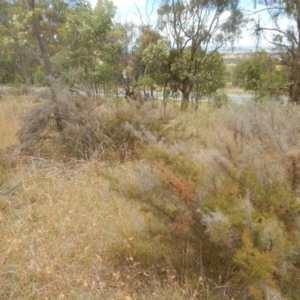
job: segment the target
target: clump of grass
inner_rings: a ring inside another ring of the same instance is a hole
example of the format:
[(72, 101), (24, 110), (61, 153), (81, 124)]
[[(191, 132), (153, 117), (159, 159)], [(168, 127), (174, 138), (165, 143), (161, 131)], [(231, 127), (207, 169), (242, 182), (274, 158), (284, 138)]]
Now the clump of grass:
[(4, 164), (1, 160), (0, 163), (0, 192), (2, 188), (2, 187), (6, 185), (8, 181), (8, 171), (6, 167), (5, 162)]
[(230, 100), (226, 93), (222, 92), (217, 92), (219, 93), (213, 93), (215, 94), (211, 95), (209, 102), (215, 108), (220, 108), (229, 104), (230, 102)]
[(29, 96), (23, 96), (19, 97), (6, 93), (2, 93), (2, 99), (0, 102), (0, 149), (15, 145), (19, 142), (16, 136), (16, 132), (19, 128), (19, 124), (18, 120), (25, 110), (24, 106), (28, 105), (29, 101)]

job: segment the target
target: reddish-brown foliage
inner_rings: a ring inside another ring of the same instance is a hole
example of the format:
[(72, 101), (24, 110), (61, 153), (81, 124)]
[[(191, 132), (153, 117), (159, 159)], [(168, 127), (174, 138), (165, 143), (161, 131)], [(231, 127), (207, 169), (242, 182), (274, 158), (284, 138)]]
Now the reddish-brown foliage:
[(195, 199), (195, 193), (194, 191), (195, 189), (192, 183), (189, 182), (182, 178), (164, 165), (161, 163), (155, 164), (155, 168), (159, 171), (162, 178), (164, 182), (165, 186), (171, 186), (175, 191), (181, 199), (182, 198), (187, 204)]

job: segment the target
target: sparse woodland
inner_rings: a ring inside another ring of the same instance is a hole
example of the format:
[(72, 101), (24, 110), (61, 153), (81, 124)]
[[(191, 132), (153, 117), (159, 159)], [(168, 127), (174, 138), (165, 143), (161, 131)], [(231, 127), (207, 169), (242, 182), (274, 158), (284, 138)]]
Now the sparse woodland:
[[(296, 300), (300, 298), (300, 172), (299, 87), (296, 70), (298, 41), (291, 29), (280, 29), (277, 21), (280, 15), (298, 21), (298, 1), (278, 1), (267, 11), (273, 14), (274, 45), (278, 48), (282, 59), (275, 61), (264, 52), (256, 53), (251, 59), (239, 62), (232, 77), (238, 86), (255, 91), (256, 100), (241, 104), (230, 103), (224, 94), (217, 92), (227, 83), (229, 75), (218, 49), (236, 38), (244, 18), (237, 1), (164, 1), (159, 8), (157, 29), (150, 25), (116, 24), (112, 21), (115, 9), (110, 1), (99, 1), (94, 9), (87, 2), (41, 1), (0, 1), (0, 31), (2, 35), (0, 58), (0, 83), (20, 88), (0, 91), (0, 299), (82, 299), (127, 300), (203, 299)], [(270, 100), (277, 85), (279, 95), (289, 92), (281, 87), (286, 79), (293, 80), (289, 102), (284, 104)], [(182, 101), (169, 101), (169, 93), (182, 93)], [(154, 90), (162, 91), (163, 99), (153, 99)], [(257, 35), (269, 29), (256, 24)], [(210, 95), (214, 101), (201, 102), (202, 97)], [(32, 85), (45, 85), (43, 89), (28, 88)], [(214, 51), (207, 51), (210, 45), (215, 46)], [(172, 38), (168, 41), (165, 29)]]

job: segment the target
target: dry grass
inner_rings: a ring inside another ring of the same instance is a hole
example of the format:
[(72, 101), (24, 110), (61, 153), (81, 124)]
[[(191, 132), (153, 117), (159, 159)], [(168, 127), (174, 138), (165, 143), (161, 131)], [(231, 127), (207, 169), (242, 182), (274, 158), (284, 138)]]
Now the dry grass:
[[(180, 299), (189, 291), (184, 291), (171, 279), (163, 288), (157, 272), (142, 267), (135, 255), (136, 250), (130, 245), (143, 234), (143, 217), (136, 203), (130, 202), (113, 192), (108, 181), (100, 175), (104, 166), (97, 162), (84, 163), (76, 162), (65, 164), (29, 157), (14, 170), (13, 180), (19, 179), (18, 185), (14, 190), (0, 196), (1, 212), (0, 218), (2, 243), (0, 249), (1, 257), (0, 266), (1, 272), (0, 299), (152, 299)], [(126, 172), (129, 177), (131, 166), (123, 167), (118, 172)]]
[(25, 108), (24, 103), (30, 103), (29, 96), (17, 96), (5, 93), (2, 93), (2, 100), (0, 100), (0, 148), (2, 148), (16, 144), (18, 141), (16, 135), (19, 125), (19, 116), (23, 113)]

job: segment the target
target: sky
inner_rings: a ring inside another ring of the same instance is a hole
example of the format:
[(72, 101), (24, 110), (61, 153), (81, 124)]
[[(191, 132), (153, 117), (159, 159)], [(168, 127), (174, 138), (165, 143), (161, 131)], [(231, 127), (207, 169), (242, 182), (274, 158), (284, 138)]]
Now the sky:
[[(116, 17), (114, 18), (118, 21), (130, 21), (136, 24), (141, 24), (141, 19), (140, 14), (144, 19), (144, 23), (146, 20), (146, 12), (150, 13), (152, 11), (151, 17), (154, 21), (156, 17), (156, 11), (160, 0), (116, 0), (112, 0), (117, 8)], [(235, 47), (237, 48), (242, 47), (251, 48), (255, 49), (256, 45), (255, 39), (251, 37), (251, 34), (253, 25), (249, 25), (245, 26), (243, 30), (242, 38), (236, 42)], [(242, 5), (250, 10), (254, 10), (253, 0), (242, 0)], [(260, 15), (261, 22), (268, 23), (268, 19)], [(147, 8), (146, 6), (147, 2), (151, 3), (154, 2), (156, 6), (153, 11), (152, 7), (149, 3)], [(262, 42), (260, 47), (266, 48), (267, 44)], [(90, 0), (93, 7), (97, 0)], [(256, 20), (259, 16), (255, 16)], [(285, 21), (283, 19), (283, 24)]]
[(117, 8), (116, 18), (118, 19), (119, 18), (124, 21), (130, 21), (137, 24), (141, 24), (141, 18), (142, 16), (143, 20), (144, 23), (149, 23), (149, 21), (147, 22), (147, 15), (152, 21), (156, 20), (158, 5), (159, 1), (161, 0), (148, 0), (150, 1), (142, 0), (113, 0), (114, 3)]

